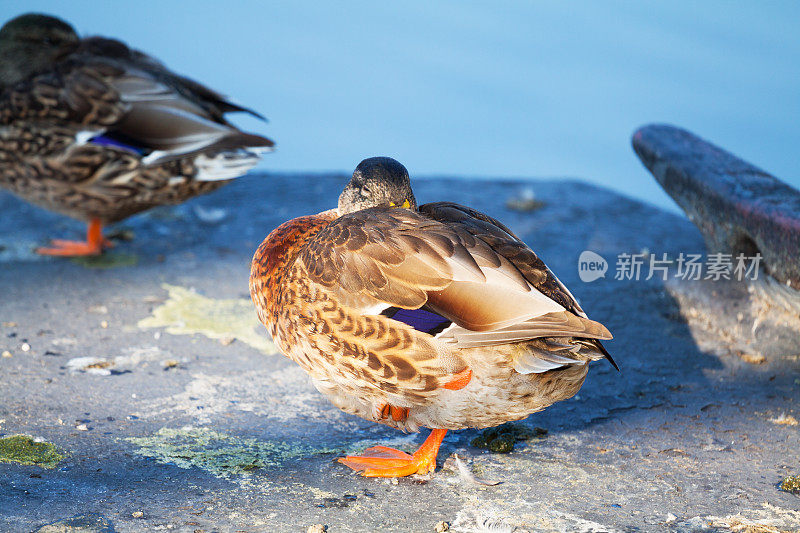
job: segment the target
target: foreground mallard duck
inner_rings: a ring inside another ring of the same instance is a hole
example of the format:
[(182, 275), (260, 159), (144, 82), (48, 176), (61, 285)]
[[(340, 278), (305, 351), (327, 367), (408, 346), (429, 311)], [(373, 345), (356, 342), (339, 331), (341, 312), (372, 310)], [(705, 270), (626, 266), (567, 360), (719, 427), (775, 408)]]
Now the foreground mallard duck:
[(315, 386), (343, 411), (410, 432), (424, 426), (434, 429), (420, 449), (412, 455), (382, 446), (370, 447), (364, 455), (341, 458), (342, 463), (371, 477), (394, 477), (433, 471), (441, 441), (448, 429), (483, 428), (522, 418), (575, 394), (584, 382), (589, 361), (610, 358), (599, 340), (612, 338), (605, 326), (588, 319), (572, 295), (530, 248), (501, 223), (470, 208), (446, 202), (417, 206), (405, 167), (391, 158), (373, 158), (361, 161), (339, 199), (337, 209), (285, 222), (267, 237), (254, 255), (249, 286), (260, 320), (266, 325), (278, 348), (309, 374)]
[(100, 253), (105, 244), (101, 227), (157, 205), (178, 203), (196, 195), (209, 192), (242, 175), (258, 162), (260, 152), (274, 145), (268, 138), (239, 131), (222, 117), (227, 112), (242, 111), (257, 115), (194, 81), (172, 73), (158, 61), (115, 40), (96, 37), (80, 39), (68, 23), (46, 15), (26, 14), (9, 21), (0, 30), (0, 185), (28, 201), (89, 223), (86, 242), (54, 241), (53, 247), (38, 249), (40, 253), (54, 255), (91, 255)]

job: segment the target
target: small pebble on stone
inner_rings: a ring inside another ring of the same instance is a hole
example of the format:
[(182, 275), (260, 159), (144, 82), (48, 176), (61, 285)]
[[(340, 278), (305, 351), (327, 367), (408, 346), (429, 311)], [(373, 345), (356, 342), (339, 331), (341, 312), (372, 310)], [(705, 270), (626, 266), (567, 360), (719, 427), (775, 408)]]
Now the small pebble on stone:
[(12, 357), (12, 353), (10, 351), (6, 350), (4, 350), (1, 355), (2, 355), (3, 358), (10, 358)]
[(328, 530), (327, 526), (322, 524), (316, 524), (309, 526), (307, 530), (307, 533), (326, 533)]
[(521, 190), (518, 195), (507, 200), (506, 205), (509, 209), (517, 211), (526, 212), (533, 211), (543, 207), (544, 203), (535, 198), (535, 194), (532, 188), (527, 187)]
[(27, 343), (23, 343), (20, 348), (23, 352), (27, 352), (31, 350), (31, 348), (30, 344), (26, 342)]
[(134, 518), (143, 518), (144, 514), (142, 511), (135, 511), (130, 515)]
[(443, 533), (449, 531), (449, 523), (444, 521), (441, 521), (436, 524), (434, 529), (436, 533)]

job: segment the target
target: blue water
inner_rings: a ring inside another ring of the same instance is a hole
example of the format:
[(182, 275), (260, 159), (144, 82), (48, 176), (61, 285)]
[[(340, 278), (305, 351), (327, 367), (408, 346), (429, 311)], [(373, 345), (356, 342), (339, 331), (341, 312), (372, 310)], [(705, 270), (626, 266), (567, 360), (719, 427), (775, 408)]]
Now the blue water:
[(269, 116), (269, 125), (244, 117), (238, 123), (275, 138), (279, 150), (267, 156), (260, 168), (278, 170), (352, 170), (362, 157), (390, 154), (404, 163), (413, 175), (581, 177), (664, 207), (675, 207), (633, 155), (629, 140), (633, 129), (648, 122), (668, 122), (688, 128), (800, 188), (800, 2), (679, 1), (649, 2), (467, 2), (463, 1), (349, 2), (209, 2), (136, 1), (132, 2), (5, 0), (0, 7), (3, 20), (32, 9), (59, 15), (73, 23), (80, 33), (116, 36), (160, 58), (170, 67), (198, 79)]

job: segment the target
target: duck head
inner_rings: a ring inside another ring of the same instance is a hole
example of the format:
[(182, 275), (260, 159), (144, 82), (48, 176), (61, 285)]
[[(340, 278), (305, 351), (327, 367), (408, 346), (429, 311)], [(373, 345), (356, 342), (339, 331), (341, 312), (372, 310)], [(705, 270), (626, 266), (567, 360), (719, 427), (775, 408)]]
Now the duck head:
[(74, 29), (67, 23), (57, 18), (46, 15), (30, 13), (19, 16), (7, 22), (0, 30), (0, 85), (5, 87), (15, 84), (49, 68), (60, 59), (78, 47), (80, 40)]
[(356, 168), (350, 181), (341, 194), (338, 201), (338, 210), (341, 215), (373, 207), (395, 207), (416, 210), (417, 204), (412, 190), (408, 173), (405, 167), (397, 161), (388, 157), (374, 157), (363, 160)]

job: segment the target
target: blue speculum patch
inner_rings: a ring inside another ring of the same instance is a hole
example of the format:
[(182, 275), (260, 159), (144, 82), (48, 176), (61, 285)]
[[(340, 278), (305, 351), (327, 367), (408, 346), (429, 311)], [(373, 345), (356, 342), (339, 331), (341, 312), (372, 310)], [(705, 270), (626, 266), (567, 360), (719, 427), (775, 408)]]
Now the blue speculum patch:
[(413, 309), (413, 310), (398, 308), (391, 308), (381, 313), (391, 318), (404, 323), (419, 331), (434, 335), (440, 332), (450, 325), (451, 321), (437, 314), (424, 309)]
[(88, 141), (94, 144), (102, 146), (107, 146), (119, 148), (141, 155), (145, 154), (146, 150), (140, 147), (135, 146), (116, 136), (106, 133), (108, 134), (99, 135), (92, 138)]

